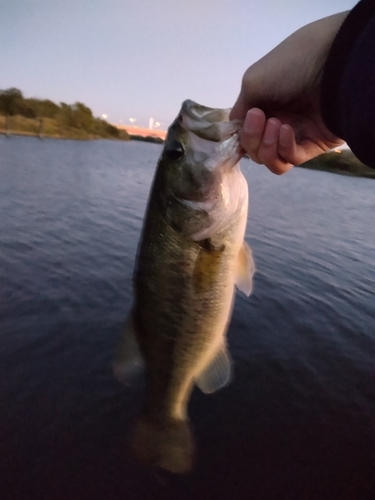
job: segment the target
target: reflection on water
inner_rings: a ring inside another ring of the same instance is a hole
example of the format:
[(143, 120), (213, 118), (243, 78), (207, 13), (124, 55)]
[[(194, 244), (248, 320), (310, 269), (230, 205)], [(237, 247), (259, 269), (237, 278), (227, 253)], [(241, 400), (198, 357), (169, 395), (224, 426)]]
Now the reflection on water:
[(375, 497), (375, 347), (374, 312), (375, 266), (375, 181), (297, 169), (280, 178), (245, 160), (242, 165), (250, 188), (250, 210), (247, 234), (257, 264), (254, 292), (249, 299), (238, 294), (228, 340), (234, 360), (234, 380), (230, 386), (208, 397), (195, 390), (189, 410), (199, 444), (194, 473), (180, 478), (161, 471), (142, 468), (129, 457), (126, 440), (129, 426), (143, 400), (141, 383), (125, 388), (112, 378), (111, 363), (114, 346), (131, 301), (131, 271), (145, 205), (160, 146), (136, 142), (82, 142), (0, 137), (0, 387), (1, 491), (4, 499), (214, 499), (362, 499)]

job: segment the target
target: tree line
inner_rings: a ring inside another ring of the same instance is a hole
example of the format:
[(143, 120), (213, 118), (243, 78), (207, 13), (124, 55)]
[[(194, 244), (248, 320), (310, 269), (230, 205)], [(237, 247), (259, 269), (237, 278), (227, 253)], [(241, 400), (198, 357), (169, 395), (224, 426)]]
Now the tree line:
[(19, 115), (28, 118), (34, 119), (43, 118), (49, 118), (54, 120), (63, 128), (69, 127), (83, 130), (89, 134), (119, 138), (119, 130), (104, 120), (99, 118), (95, 118), (90, 108), (79, 101), (71, 105), (61, 102), (59, 105), (48, 99), (25, 98), (20, 90), (16, 88), (11, 88), (4, 90), (0, 90), (0, 115), (11, 116)]

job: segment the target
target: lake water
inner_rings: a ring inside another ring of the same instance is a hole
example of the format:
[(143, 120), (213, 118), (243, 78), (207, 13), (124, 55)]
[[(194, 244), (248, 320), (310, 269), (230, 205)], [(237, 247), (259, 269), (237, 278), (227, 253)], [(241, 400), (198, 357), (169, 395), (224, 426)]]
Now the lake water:
[(134, 462), (127, 449), (128, 429), (142, 402), (142, 387), (136, 382), (133, 387), (122, 387), (112, 376), (111, 363), (117, 338), (131, 302), (132, 267), (148, 192), (161, 146), (137, 142), (38, 140), (38, 138), (0, 137), (0, 496), (2, 500), (224, 499), (287, 500), (329, 499), (352, 500), (375, 499), (375, 181), (297, 169), (280, 178), (247, 160), (241, 162), (250, 190), (250, 207), (246, 239), (252, 247), (257, 268), (253, 295), (247, 298), (238, 294), (228, 336), (234, 363), (234, 379), (228, 387), (209, 397), (195, 390), (189, 408), (198, 446), (195, 469), (190, 475), (179, 477), (157, 469), (144, 468)]

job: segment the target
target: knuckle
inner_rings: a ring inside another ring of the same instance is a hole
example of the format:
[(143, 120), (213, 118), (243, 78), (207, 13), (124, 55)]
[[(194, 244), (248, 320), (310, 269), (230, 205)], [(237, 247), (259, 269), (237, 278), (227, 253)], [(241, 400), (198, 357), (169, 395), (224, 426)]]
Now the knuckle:
[(270, 171), (276, 175), (282, 175), (292, 168), (293, 165), (289, 163), (283, 162), (279, 160), (275, 161), (271, 164), (267, 165)]

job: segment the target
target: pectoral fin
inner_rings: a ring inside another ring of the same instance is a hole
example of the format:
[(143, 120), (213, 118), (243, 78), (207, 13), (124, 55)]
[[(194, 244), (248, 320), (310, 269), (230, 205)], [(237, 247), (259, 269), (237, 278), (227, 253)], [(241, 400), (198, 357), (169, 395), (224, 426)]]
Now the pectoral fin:
[(215, 356), (199, 375), (196, 378), (195, 383), (201, 390), (203, 392), (207, 394), (212, 393), (223, 387), (229, 382), (231, 374), (231, 361), (225, 345), (222, 345)]
[(136, 338), (135, 328), (132, 311), (130, 313), (124, 325), (123, 332), (118, 345), (113, 367), (114, 374), (117, 380), (124, 384), (128, 384), (131, 380), (143, 370), (144, 366), (143, 358), (142, 358)]
[(217, 278), (217, 273), (220, 271), (221, 261), (225, 247), (223, 244), (215, 245), (208, 239), (200, 242), (201, 249), (197, 257), (193, 273), (193, 281), (194, 289), (197, 294), (201, 294), (211, 290)]
[(249, 296), (252, 290), (252, 279), (255, 272), (255, 267), (253, 259), (251, 250), (247, 243), (244, 241), (238, 256), (237, 261), (237, 274), (235, 283), (238, 289), (244, 293), (245, 295)]

